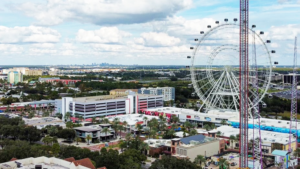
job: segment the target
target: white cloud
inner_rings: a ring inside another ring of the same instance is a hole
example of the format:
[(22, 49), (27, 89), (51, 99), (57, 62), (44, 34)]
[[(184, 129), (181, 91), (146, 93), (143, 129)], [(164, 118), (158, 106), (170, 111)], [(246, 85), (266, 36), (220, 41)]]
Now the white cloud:
[(82, 22), (86, 23), (86, 22), (100, 25), (107, 24), (120, 24), (141, 23), (153, 20), (159, 20), (173, 15), (179, 11), (191, 7), (192, 3), (192, 0), (120, 0), (48, 0), (46, 4), (38, 3), (33, 3), (29, 2), (21, 4), (17, 4), (13, 5), (13, 9), (24, 12), (25, 14), (38, 20), (38, 23), (44, 25), (55, 25), (61, 23), (65, 21), (73, 20)]
[(272, 26), (268, 32), (266, 33), (267, 37), (268, 37), (273, 40), (291, 40), (295, 38), (296, 36), (300, 36), (300, 25), (296, 25), (296, 24), (294, 25), (290, 25), (276, 26)]
[(38, 27), (34, 26), (24, 27), (15, 27), (11, 28), (3, 26), (0, 26), (0, 43), (52, 43), (59, 42), (61, 36), (59, 32), (50, 28)]
[(23, 52), (24, 48), (22, 46), (9, 44), (0, 44), (0, 50), (2, 54), (19, 54)]
[(77, 32), (76, 40), (79, 42), (88, 43), (121, 43), (123, 37), (127, 37), (131, 35), (130, 33), (123, 31), (120, 30), (116, 27), (103, 27), (101, 28), (102, 29), (89, 31), (81, 29)]
[(141, 34), (141, 38), (136, 39), (136, 41), (138, 44), (142, 44), (148, 46), (152, 46), (156, 47), (163, 46), (173, 46), (178, 45), (181, 41), (180, 39), (169, 35), (165, 33), (149, 32), (147, 33), (143, 33)]

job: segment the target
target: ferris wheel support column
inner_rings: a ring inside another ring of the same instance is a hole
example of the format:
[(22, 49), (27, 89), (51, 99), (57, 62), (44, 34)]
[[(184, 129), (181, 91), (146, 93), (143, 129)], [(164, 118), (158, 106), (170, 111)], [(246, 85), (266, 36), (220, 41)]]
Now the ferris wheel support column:
[(249, 80), (248, 73), (248, 67), (249, 63), (248, 58), (248, 37), (249, 31), (248, 33), (249, 15), (249, 0), (240, 0), (240, 66), (239, 70), (240, 74), (240, 125), (240, 160), (239, 167), (243, 169), (248, 168), (248, 110), (249, 106), (248, 105), (248, 78)]

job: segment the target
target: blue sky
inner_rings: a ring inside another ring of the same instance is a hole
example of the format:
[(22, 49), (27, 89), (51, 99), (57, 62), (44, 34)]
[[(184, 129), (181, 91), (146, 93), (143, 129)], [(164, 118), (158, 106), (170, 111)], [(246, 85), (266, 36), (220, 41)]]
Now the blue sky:
[[(188, 48), (196, 44), (191, 39), (200, 38), (199, 31), (206, 30), (207, 25), (215, 26), (214, 21), (221, 21), (227, 18), (231, 21), (239, 16), (239, 1), (234, 0), (119, 0), (6, 0), (0, 0), (0, 50), (2, 58), (1, 65), (18, 65), (29, 64), (33, 65), (56, 64), (85, 64), (105, 62), (119, 64), (169, 65), (187, 65), (191, 63), (185, 57), (193, 53)], [(257, 30), (265, 31), (264, 39), (272, 39), (272, 44), (268, 45), (269, 50), (276, 50), (276, 54), (271, 56), (273, 61), (279, 61), (280, 65), (291, 65), (293, 53), (293, 37), (300, 35), (300, 0), (250, 0), (250, 24), (257, 24)], [(200, 59), (196, 64), (205, 64)]]

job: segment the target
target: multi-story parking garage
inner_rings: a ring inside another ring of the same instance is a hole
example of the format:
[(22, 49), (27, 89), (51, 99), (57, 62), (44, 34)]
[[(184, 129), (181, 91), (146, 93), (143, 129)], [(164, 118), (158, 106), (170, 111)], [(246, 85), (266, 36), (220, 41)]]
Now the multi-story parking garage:
[(56, 100), (56, 110), (63, 114), (63, 116), (68, 112), (72, 113), (73, 115), (77, 114), (86, 118), (105, 116), (113, 115), (128, 114), (136, 113), (142, 110), (142, 109), (163, 107), (163, 97), (159, 95), (158, 96), (154, 95), (135, 94), (131, 94), (127, 96), (116, 96), (110, 95), (102, 96), (86, 97), (74, 98), (68, 97), (64, 97), (60, 100)]

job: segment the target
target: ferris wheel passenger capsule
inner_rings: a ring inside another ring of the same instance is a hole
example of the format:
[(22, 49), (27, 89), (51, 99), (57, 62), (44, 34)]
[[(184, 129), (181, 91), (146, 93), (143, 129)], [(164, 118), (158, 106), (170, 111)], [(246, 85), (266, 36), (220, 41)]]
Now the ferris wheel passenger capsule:
[(276, 65), (279, 63), (276, 61), (273, 63)]
[(239, 20), (236, 18), (234, 18), (234, 22), (237, 22)]
[(188, 59), (192, 58), (190, 57), (192, 56), (187, 56)]
[(256, 25), (252, 25), (252, 28), (256, 28)]
[(272, 50), (271, 53), (276, 53), (276, 51), (274, 50)]
[(219, 21), (217, 21), (214, 23), (219, 24)]
[(211, 25), (208, 25), (207, 28), (211, 28)]
[(204, 31), (200, 31), (200, 34), (204, 34)]
[(263, 35), (265, 33), (262, 31), (261, 30), (260, 35)]
[(226, 18), (223, 20), (226, 22), (228, 22), (228, 19)]
[(266, 108), (267, 106), (264, 102), (262, 105), (263, 108)]
[(198, 41), (198, 39), (195, 39), (195, 41)]
[(195, 49), (193, 48), (195, 47), (190, 47), (191, 50)]
[(267, 40), (266, 43), (271, 43), (271, 41), (269, 40)]

